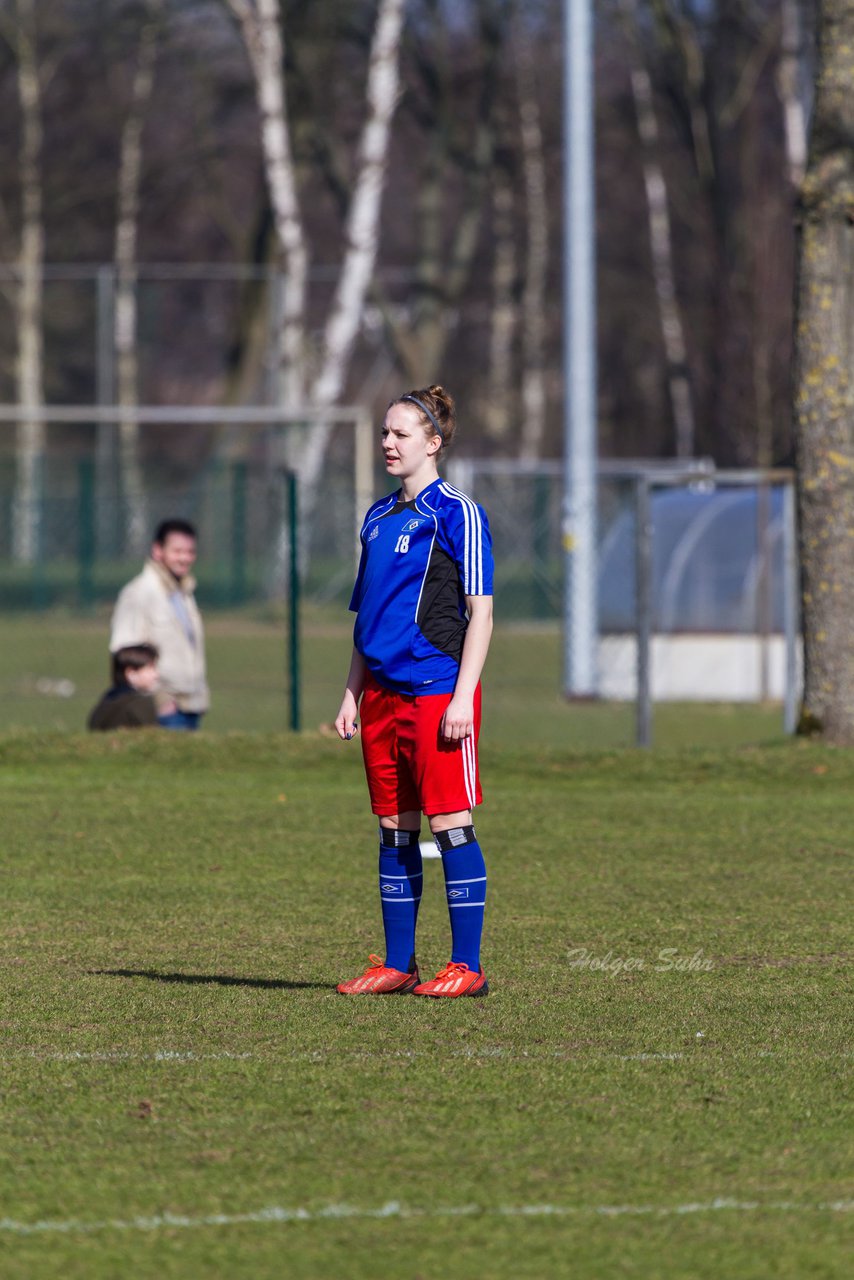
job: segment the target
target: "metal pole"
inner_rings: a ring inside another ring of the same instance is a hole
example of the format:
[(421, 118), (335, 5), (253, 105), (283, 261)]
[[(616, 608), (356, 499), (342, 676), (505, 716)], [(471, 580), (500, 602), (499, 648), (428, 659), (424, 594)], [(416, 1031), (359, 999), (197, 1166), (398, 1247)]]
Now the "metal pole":
[(265, 371), (266, 399), (271, 406), (281, 403), (281, 365), (278, 339), (281, 329), (284, 293), (284, 273), (279, 269), (271, 268), (266, 271), (266, 279), (268, 292), (267, 303), (267, 335), (265, 355)]
[(650, 483), (645, 476), (639, 476), (636, 483), (636, 588), (637, 658), (636, 744), (641, 747), (650, 747), (652, 732), (650, 658), (652, 623), (652, 532)]
[(102, 265), (97, 268), (96, 283), (96, 400), (99, 405), (109, 405), (113, 403), (116, 388), (114, 338), (115, 270), (111, 265)]
[(796, 733), (798, 718), (798, 639), (800, 630), (799, 607), (799, 577), (797, 547), (797, 521), (794, 483), (790, 481), (783, 486), (783, 599), (785, 646), (784, 730), (788, 734)]
[[(96, 462), (99, 509), (97, 516), (97, 537), (100, 550), (104, 556), (112, 556), (121, 545), (117, 494), (117, 430), (115, 421), (101, 421), (96, 424)], [(115, 302), (115, 268), (111, 265), (100, 265), (96, 275), (96, 399), (99, 407), (113, 404), (116, 388), (114, 330)]]
[(290, 699), (290, 729), (299, 733), (301, 726), (300, 689), (300, 638), (299, 631), (300, 585), (298, 535), (299, 523), (297, 475), (290, 471), (285, 473), (288, 495), (289, 537), (289, 677)]
[(45, 526), (46, 514), (45, 489), (46, 457), (42, 455), (36, 458), (34, 465), (34, 489), (32, 500), (35, 506), (34, 533), (34, 558), (32, 566), (32, 578), (33, 606), (36, 611), (49, 607), (50, 602), (50, 592), (46, 577), (45, 557), (46, 553), (46, 530)]
[(94, 565), (96, 536), (95, 517), (95, 467), (90, 457), (79, 460), (78, 469), (78, 595), (80, 607), (84, 609), (91, 607), (94, 597), (93, 569)]
[(565, 138), (564, 187), (564, 320), (565, 422), (563, 544), (565, 560), (564, 641), (564, 688), (568, 697), (589, 697), (597, 694), (596, 459), (595, 257), (592, 52), (593, 44), (590, 0), (564, 0), (564, 134)]
[(532, 613), (535, 618), (547, 618), (554, 615), (550, 609), (549, 590), (549, 573), (550, 527), (549, 511), (551, 486), (547, 476), (535, 476), (533, 482), (534, 501), (532, 516), (533, 547), (532, 600)]
[(374, 435), (372, 419), (369, 414), (360, 414), (355, 427), (355, 556), (357, 569), (361, 553), (360, 536), (361, 528), (365, 515), (373, 500), (373, 479)]
[(241, 460), (232, 464), (232, 558), (232, 578), (231, 603), (236, 604), (244, 604), (246, 597), (246, 527), (247, 505), (247, 464)]
[(770, 532), (772, 520), (772, 487), (763, 481), (758, 484), (756, 494), (756, 529), (758, 568), (758, 576), (756, 592), (756, 614), (759, 649), (759, 670), (760, 700), (765, 703), (770, 695), (770, 640), (772, 629), (772, 604), (771, 587), (772, 573)]

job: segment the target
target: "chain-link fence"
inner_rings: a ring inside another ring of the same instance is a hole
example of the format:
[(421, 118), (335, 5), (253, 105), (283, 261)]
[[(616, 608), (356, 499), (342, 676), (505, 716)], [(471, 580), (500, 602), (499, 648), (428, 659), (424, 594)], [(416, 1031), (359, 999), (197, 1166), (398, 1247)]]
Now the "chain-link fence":
[[(638, 740), (648, 740), (652, 704), (657, 701), (784, 702), (786, 728), (793, 729), (799, 674), (797, 659), (797, 575), (793, 475), (789, 472), (716, 472), (712, 464), (639, 462), (600, 464), (597, 499), (598, 694), (604, 699), (638, 703)], [(496, 598), (499, 618), (558, 622), (562, 615), (565, 568), (561, 546), (563, 468), (559, 461), (514, 465), (501, 461), (471, 460), (453, 464), (451, 479), (472, 494), (488, 511), (496, 552)]]
[[(791, 477), (718, 473), (642, 464), (601, 467), (598, 484), (598, 691), (602, 700), (638, 704), (638, 713), (660, 701), (787, 701), (787, 725), (791, 723), (795, 687), (796, 575)], [(191, 519), (199, 531), (198, 598), (214, 632), (216, 615), (279, 619), (279, 631), (255, 638), (265, 654), (263, 671), (244, 669), (244, 644), (226, 621), (217, 642), (228, 656), (230, 695), (219, 667), (220, 704), (234, 698), (227, 724), (244, 725), (247, 692), (255, 680), (253, 725), (286, 720), (284, 713), (269, 714), (264, 689), (277, 689), (284, 705), (288, 674), (286, 628), (292, 624), (287, 605), (293, 580), (284, 435), (301, 428), (193, 425), (163, 422), (139, 452), (147, 530), (166, 517)], [(99, 617), (98, 671), (105, 651), (108, 611), (121, 587), (139, 571), (146, 548), (128, 548), (128, 497), (117, 474), (110, 483), (99, 466), (96, 429), (83, 421), (70, 433), (50, 432), (33, 488), (39, 507), (32, 517), (34, 555), (27, 561), (15, 553), (20, 465), (9, 446), (0, 456), (0, 606), (8, 633), (11, 617), (50, 610), (66, 619)], [(447, 477), (478, 500), (488, 512), (496, 559), (496, 619), (527, 637), (507, 678), (539, 697), (560, 697), (564, 615), (563, 469), (559, 460), (523, 464), (456, 458)], [(347, 606), (354, 576), (358, 524), (368, 504), (388, 483), (370, 457), (376, 451), (371, 424), (353, 413), (331, 433), (321, 485), (313, 496), (301, 492), (297, 544), (301, 597), (310, 632), (305, 666), (317, 688), (308, 690), (309, 720), (334, 701), (349, 649)], [(67, 688), (64, 635), (73, 631), (70, 621), (52, 632), (57, 658), (29, 671), (29, 646), (21, 639), (21, 655), (10, 672), (8, 689)], [(168, 430), (181, 434), (183, 462), (168, 461), (162, 440)], [(78, 663), (88, 684), (93, 682), (90, 645)]]
[(486, 510), (493, 542), (496, 568), (495, 588), (497, 617), (505, 621), (558, 622), (562, 612), (564, 570), (561, 552), (561, 535), (563, 492), (562, 467), (559, 461), (546, 460), (525, 464), (511, 462), (452, 458), (448, 467), (448, 478), (452, 484), (473, 496)]
[[(2, 608), (88, 607), (111, 600), (147, 548), (147, 536), (161, 519), (178, 516), (192, 520), (199, 530), (199, 572), (209, 607), (232, 607), (279, 598), (286, 592), (286, 507), (281, 429), (231, 431), (228, 450), (217, 449), (216, 429), (196, 425), (192, 432), (194, 464), (167, 463), (156, 439), (144, 442), (142, 476), (147, 535), (139, 549), (128, 550), (128, 502), (117, 474), (109, 481), (99, 472), (94, 433), (74, 443), (59, 440), (42, 456), (37, 486), (35, 554), (28, 564), (15, 557), (16, 463), (10, 448), (0, 455), (0, 604)], [(598, 488), (599, 633), (604, 636), (636, 632), (637, 486), (642, 477), (657, 477), (652, 498), (653, 558), (652, 630), (658, 634), (770, 634), (783, 632), (784, 481), (762, 486), (758, 476), (717, 476), (712, 470), (673, 484), (680, 473), (650, 466), (602, 468)], [(498, 617), (506, 621), (558, 623), (562, 615), (565, 566), (562, 551), (563, 471), (559, 460), (516, 465), (505, 461), (451, 459), (447, 477), (486, 508), (494, 541)], [(320, 485), (300, 525), (303, 600), (318, 605), (346, 602), (352, 583), (360, 515), (386, 482), (369, 458), (358, 477), (352, 417), (334, 428)], [(370, 423), (361, 450), (372, 450)]]
[[(192, 521), (199, 533), (198, 574), (207, 606), (232, 608), (284, 598), (287, 592), (288, 547), (286, 486), (287, 460), (299, 456), (299, 438), (312, 427), (297, 417), (286, 426), (273, 419), (274, 411), (231, 410), (227, 424), (202, 421), (204, 413), (176, 410), (137, 411), (141, 417), (135, 468), (131, 477), (121, 469), (116, 451), (102, 449), (105, 432), (113, 429), (104, 412), (96, 426), (86, 419), (87, 410), (44, 410), (46, 444), (27, 471), (8, 431), (0, 455), (0, 608), (5, 610), (62, 607), (84, 611), (113, 600), (122, 584), (137, 571), (159, 521), (177, 516)], [(326, 422), (329, 438), (322, 478), (313, 494), (304, 490), (299, 540), (305, 597), (319, 604), (344, 599), (352, 584), (358, 516), (373, 494), (371, 425), (358, 410), (333, 410)]]

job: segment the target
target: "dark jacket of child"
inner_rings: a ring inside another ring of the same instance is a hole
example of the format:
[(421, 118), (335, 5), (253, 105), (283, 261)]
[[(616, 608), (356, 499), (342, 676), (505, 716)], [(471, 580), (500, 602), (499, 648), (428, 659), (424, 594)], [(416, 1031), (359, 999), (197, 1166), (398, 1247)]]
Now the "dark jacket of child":
[(128, 683), (115, 686), (106, 692), (89, 716), (88, 729), (106, 731), (121, 728), (134, 728), (158, 725), (155, 700), (151, 695), (135, 691)]

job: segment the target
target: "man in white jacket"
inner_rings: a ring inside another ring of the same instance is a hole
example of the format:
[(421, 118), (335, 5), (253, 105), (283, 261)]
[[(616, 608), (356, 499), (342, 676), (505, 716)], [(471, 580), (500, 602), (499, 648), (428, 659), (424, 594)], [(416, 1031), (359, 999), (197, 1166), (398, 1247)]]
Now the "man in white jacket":
[(129, 645), (144, 643), (155, 645), (159, 653), (160, 680), (156, 694), (159, 725), (170, 729), (196, 730), (209, 706), (202, 620), (194, 598), (195, 581), (190, 572), (196, 558), (196, 532), (193, 525), (184, 520), (170, 519), (161, 523), (156, 530), (150, 556), (141, 573), (121, 590), (113, 613), (110, 642), (111, 654)]

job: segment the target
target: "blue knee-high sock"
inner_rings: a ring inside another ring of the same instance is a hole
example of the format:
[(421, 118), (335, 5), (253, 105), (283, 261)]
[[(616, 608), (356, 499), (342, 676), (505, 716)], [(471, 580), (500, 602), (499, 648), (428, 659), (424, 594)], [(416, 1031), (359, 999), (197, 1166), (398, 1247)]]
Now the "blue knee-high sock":
[(487, 877), (483, 855), (472, 825), (435, 833), (435, 839), (442, 856), (452, 936), (452, 962), (464, 963), (475, 972), (480, 971), (480, 948), (485, 906)]
[(419, 840), (420, 832), (387, 829), (380, 827), (379, 882), (386, 947), (385, 966), (411, 973), (415, 967), (415, 935), (418, 911), (422, 890), (422, 858)]

